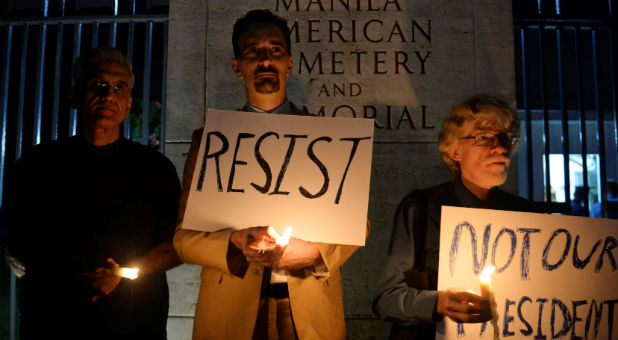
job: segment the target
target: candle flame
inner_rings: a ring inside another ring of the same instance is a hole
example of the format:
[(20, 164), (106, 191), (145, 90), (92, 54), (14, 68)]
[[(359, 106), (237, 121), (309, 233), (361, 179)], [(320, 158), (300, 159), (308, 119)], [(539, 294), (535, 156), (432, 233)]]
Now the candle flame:
[(269, 227), (269, 228), (268, 232), (275, 238), (275, 242), (279, 245), (281, 246), (285, 246), (289, 243), (291, 235), (292, 229), (292, 227), (286, 227), (282, 235), (279, 234), (273, 227)]
[(132, 280), (137, 278), (139, 269), (137, 268), (124, 267), (120, 267), (118, 268), (114, 268), (113, 270), (113, 274), (124, 278), (128, 278)]
[(480, 276), (479, 275), (479, 280), (484, 283), (490, 284), (491, 282), (491, 276), (494, 272), (496, 268), (494, 267), (496, 266), (488, 266), (484, 268)]

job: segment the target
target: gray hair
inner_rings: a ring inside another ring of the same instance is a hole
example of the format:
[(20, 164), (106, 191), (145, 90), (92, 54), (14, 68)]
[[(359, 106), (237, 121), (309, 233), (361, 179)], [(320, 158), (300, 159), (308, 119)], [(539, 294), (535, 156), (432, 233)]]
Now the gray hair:
[(73, 78), (76, 90), (79, 90), (83, 89), (92, 76), (92, 73), (96, 65), (107, 63), (114, 63), (126, 68), (130, 78), (129, 83), (129, 89), (132, 90), (134, 83), (134, 76), (131, 63), (129, 61), (118, 49), (110, 47), (97, 47), (89, 50), (81, 54), (73, 66)]
[(520, 129), (520, 120), (518, 114), (506, 104), (506, 102), (496, 97), (485, 95), (477, 95), (453, 107), (449, 115), (444, 122), (443, 128), (439, 135), (439, 151), (451, 174), (455, 178), (459, 177), (461, 170), (458, 162), (455, 161), (449, 156), (448, 151), (459, 142), (459, 137), (462, 137), (473, 128), (490, 128), (493, 126), (498, 126), (507, 131), (514, 134), (519, 135)]

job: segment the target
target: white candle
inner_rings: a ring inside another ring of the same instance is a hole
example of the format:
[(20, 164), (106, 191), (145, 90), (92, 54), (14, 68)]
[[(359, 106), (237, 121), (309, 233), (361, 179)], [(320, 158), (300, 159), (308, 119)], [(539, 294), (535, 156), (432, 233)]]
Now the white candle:
[(500, 339), (498, 322), (499, 316), (497, 310), (497, 304), (495, 298), (491, 281), (491, 276), (495, 270), (495, 266), (489, 266), (484, 268), (479, 278), (480, 284), (481, 296), (489, 300), (491, 309), (492, 317), (491, 323), (493, 327), (494, 333), (494, 340)]
[(484, 268), (480, 276), (479, 275), (480, 284), (481, 296), (484, 298), (491, 299), (492, 292), (493, 288), (492, 290), (491, 276), (495, 270), (495, 266), (489, 266)]
[(113, 274), (124, 278), (128, 278), (132, 280), (137, 278), (139, 269), (138, 268), (124, 267), (120, 267), (116, 268), (113, 268)]

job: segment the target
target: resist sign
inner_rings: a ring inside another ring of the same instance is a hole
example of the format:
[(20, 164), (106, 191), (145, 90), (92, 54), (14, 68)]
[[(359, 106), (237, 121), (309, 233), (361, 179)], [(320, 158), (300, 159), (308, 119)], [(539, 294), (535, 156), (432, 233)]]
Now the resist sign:
[(458, 324), (449, 319), (439, 324), (437, 338), (454, 339), (491, 339), (499, 337), (505, 339), (618, 339), (618, 273), (617, 269), (618, 249), (618, 221), (614, 220), (466, 208), (442, 207), (438, 290), (451, 288), (470, 289), (479, 294), (479, 276), (485, 266), (496, 266), (491, 281), (496, 304), (497, 320), (483, 324)]
[(373, 119), (333, 118), (224, 111), (209, 109), (207, 116), (182, 228), (206, 231), (215, 231), (227, 228), (238, 229), (254, 226), (272, 226), (281, 233), (287, 227), (292, 227), (292, 236), (311, 241), (341, 244), (364, 245), (365, 241), (373, 140)]

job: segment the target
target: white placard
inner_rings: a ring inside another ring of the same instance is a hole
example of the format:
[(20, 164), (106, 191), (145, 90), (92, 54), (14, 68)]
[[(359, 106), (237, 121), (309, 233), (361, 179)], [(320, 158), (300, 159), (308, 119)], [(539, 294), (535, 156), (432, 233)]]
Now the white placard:
[(332, 118), (226, 111), (209, 109), (207, 116), (182, 228), (206, 231), (215, 231), (227, 228), (238, 229), (254, 226), (273, 226), (280, 234), (288, 226), (293, 227), (292, 236), (311, 241), (341, 244), (365, 245), (373, 139), (373, 119)]
[[(470, 289), (479, 294), (479, 275), (484, 266), (495, 265), (497, 269), (492, 278), (499, 319), (498, 324), (500, 339), (568, 339), (576, 337), (580, 339), (618, 339), (618, 272), (616, 268), (618, 257), (618, 221), (614, 220), (567, 216), (451, 207), (442, 207), (438, 290), (457, 288)], [(458, 324), (446, 318), (438, 327), (436, 338), (453, 339), (494, 339), (492, 323), (480, 324)]]

